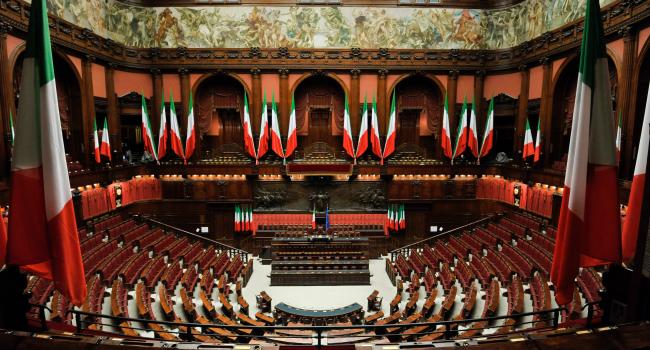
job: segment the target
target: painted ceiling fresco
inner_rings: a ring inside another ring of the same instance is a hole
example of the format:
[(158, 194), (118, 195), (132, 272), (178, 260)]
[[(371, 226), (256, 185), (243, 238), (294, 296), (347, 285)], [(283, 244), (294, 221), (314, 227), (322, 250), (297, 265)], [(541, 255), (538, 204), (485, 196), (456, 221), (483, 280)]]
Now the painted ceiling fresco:
[[(512, 47), (580, 18), (584, 14), (585, 0), (527, 0), (508, 8), (491, 10), (400, 7), (337, 7), (231, 6), (197, 7), (139, 7), (123, 4), (114, 0), (48, 0), (49, 11), (57, 16), (112, 40), (133, 47), (245, 48), (250, 47), (273, 48), (283, 47), (298, 48), (347, 48), (351, 47), (409, 49), (499, 49)], [(600, 0), (602, 7), (615, 0)]]

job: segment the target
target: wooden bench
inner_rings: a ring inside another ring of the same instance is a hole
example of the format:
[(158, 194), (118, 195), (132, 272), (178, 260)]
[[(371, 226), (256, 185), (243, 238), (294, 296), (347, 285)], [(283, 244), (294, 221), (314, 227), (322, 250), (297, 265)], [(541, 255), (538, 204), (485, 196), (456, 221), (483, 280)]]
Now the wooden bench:
[(390, 305), (390, 309), (391, 313), (394, 313), (399, 310), (399, 303), (401, 302), (402, 298), (401, 293), (398, 293), (391, 302)]
[(225, 296), (224, 294), (220, 293), (219, 294), (219, 300), (222, 305), (222, 310), (224, 314), (230, 317), (233, 315), (233, 307), (232, 305)]
[(212, 318), (214, 318), (216, 314), (216, 311), (214, 306), (212, 302), (203, 290), (202, 289), (199, 293), (203, 306), (207, 314)]
[(364, 321), (365, 324), (367, 325), (371, 325), (384, 316), (383, 310), (382, 312), (381, 310), (379, 311), (366, 317)]
[(260, 312), (257, 312), (255, 315), (256, 319), (266, 324), (267, 325), (274, 325), (275, 323), (275, 319)]
[(238, 303), (240, 306), (240, 312), (245, 314), (248, 315), (249, 311), (249, 306), (248, 302), (244, 299), (244, 297), (240, 295), (237, 299)]

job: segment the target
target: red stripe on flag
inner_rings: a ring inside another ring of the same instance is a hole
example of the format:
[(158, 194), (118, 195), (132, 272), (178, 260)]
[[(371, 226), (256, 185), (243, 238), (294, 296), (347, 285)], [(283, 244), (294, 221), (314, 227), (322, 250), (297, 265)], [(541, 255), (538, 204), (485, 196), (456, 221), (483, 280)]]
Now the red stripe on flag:
[(636, 252), (636, 246), (644, 192), (646, 178), (645, 173), (634, 176), (630, 192), (630, 196), (628, 202), (628, 206), (626, 218), (624, 222), (622, 234), (622, 247), (623, 261), (630, 262), (633, 258)]
[(597, 166), (589, 164), (587, 178), (587, 189), (585, 203), (584, 221), (569, 209), (570, 188), (565, 185), (551, 272), (551, 278), (556, 290), (556, 299), (559, 305), (565, 305), (572, 301), (575, 286), (574, 281), (578, 274), (579, 267), (590, 267), (620, 261), (621, 250), (620, 231), (620, 218), (618, 214), (617, 187), (610, 185), (616, 181), (616, 167), (606, 166)]
[(86, 287), (84, 269), (81, 255), (72, 199), (66, 203), (60, 213), (48, 221), (44, 216), (40, 218), (34, 217), (33, 213), (45, 213), (45, 208), (42, 175), (42, 168), (16, 171), (12, 173), (13, 178), (12, 189), (20, 188), (21, 192), (15, 191), (11, 195), (20, 196), (22, 200), (12, 199), (12, 220), (10, 220), (10, 229), (12, 233), (9, 237), (7, 247), (7, 262), (11, 264), (20, 265), (22, 269), (37, 274), (46, 279), (53, 279), (56, 287), (75, 305), (81, 305), (84, 301), (86, 294)]

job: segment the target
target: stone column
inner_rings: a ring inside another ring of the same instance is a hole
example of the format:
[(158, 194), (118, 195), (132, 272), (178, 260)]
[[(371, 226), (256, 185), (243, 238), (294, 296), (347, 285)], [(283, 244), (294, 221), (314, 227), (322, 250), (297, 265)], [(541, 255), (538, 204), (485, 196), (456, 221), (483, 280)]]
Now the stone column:
[[(120, 155), (122, 154), (121, 123), (120, 116), (118, 110), (118, 100), (115, 92), (114, 75), (116, 64), (110, 62), (105, 69), (105, 80), (107, 99), (107, 114), (111, 146), (113, 153)], [(121, 157), (113, 157), (113, 163), (121, 163)]]
[(163, 92), (162, 75), (160, 69), (155, 68), (151, 70), (153, 88), (152, 105), (151, 107), (152, 115), (150, 115), (150, 121), (154, 136), (157, 142), (158, 136), (159, 138), (158, 131), (160, 126), (161, 107), (163, 96)]
[[(553, 78), (552, 63), (547, 57), (540, 59), (543, 68), (542, 95), (540, 105), (540, 118), (542, 119), (541, 126), (547, 135), (551, 135), (552, 119), (552, 90), (551, 92)], [(542, 154), (543, 154), (542, 158), (545, 165), (550, 165), (551, 157), (552, 137), (546, 137), (543, 141)], [(522, 152), (520, 148), (518, 152)]]
[(386, 103), (387, 105), (387, 96), (386, 76), (388, 73), (388, 69), (378, 69), (377, 92), (377, 115), (379, 126), (379, 130), (380, 136), (386, 134), (387, 122), (386, 117), (387, 111)]
[(191, 92), (189, 72), (187, 68), (180, 68), (178, 70), (180, 82), (181, 94), (181, 99), (183, 114), (178, 116), (179, 120), (179, 126), (183, 141), (186, 134), (187, 120), (188, 115), (190, 108), (190, 98)]
[(82, 129), (84, 137), (84, 152), (83, 159), (86, 165), (89, 165), (94, 162), (92, 156), (94, 149), (94, 143), (93, 122), (96, 117), (95, 114), (95, 104), (93, 87), (92, 64), (94, 61), (94, 56), (90, 55), (86, 55), (82, 61), (82, 65), (83, 87), (84, 93), (81, 95), (85, 97), (85, 111), (83, 115)]
[[(448, 81), (447, 92), (449, 112), (450, 134), (454, 136), (454, 132), (456, 129), (456, 110), (457, 88), (457, 83), (459, 71), (455, 70), (451, 70), (448, 74)], [(452, 136), (452, 145), (454, 141)]]
[(286, 137), (288, 129), (290, 109), (291, 107), (291, 101), (292, 97), (289, 90), (288, 78), (289, 70), (287, 69), (278, 69), (279, 77), (279, 99), (280, 97), (279, 111), (280, 129), (282, 137)]
[(252, 76), (252, 95), (249, 100), (251, 104), (249, 108), (251, 112), (251, 126), (253, 134), (254, 135), (259, 132), (260, 122), (262, 107), (262, 89), (260, 73), (261, 73), (260, 69), (256, 68), (252, 68), (250, 72)]
[(360, 99), (360, 85), (359, 76), (361, 72), (359, 69), (350, 69), (351, 76), (350, 89), (348, 98), (351, 126), (353, 135), (353, 139), (358, 136), (360, 125), (360, 111), (359, 107)]
[(530, 73), (526, 65), (519, 65), (519, 70), (521, 79), (520, 92), (518, 104), (518, 110), (515, 127), (516, 128), (515, 139), (515, 153), (523, 149), (523, 142), (525, 130), (525, 125), (528, 114), (529, 85)]
[(486, 70), (478, 70), (475, 72), (474, 87), (474, 103), (476, 103), (476, 109), (477, 131), (477, 137), (479, 141), (479, 148), (483, 128), (485, 123), (485, 117), (483, 111), (484, 80), (486, 74)]

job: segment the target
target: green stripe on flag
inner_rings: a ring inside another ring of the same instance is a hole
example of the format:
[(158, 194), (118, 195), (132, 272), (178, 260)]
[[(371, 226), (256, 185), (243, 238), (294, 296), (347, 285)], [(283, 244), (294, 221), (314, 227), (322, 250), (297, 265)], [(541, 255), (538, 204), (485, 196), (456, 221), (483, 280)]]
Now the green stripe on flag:
[(604, 32), (602, 22), (599, 17), (600, 16), (599, 7), (597, 0), (587, 0), (582, 42), (581, 47), (581, 51), (579, 71), (582, 78), (583, 83), (593, 88), (595, 77), (595, 69), (594, 62), (599, 58), (606, 58), (605, 40), (591, 40), (597, 38), (601, 39), (604, 38)]
[[(54, 80), (54, 72), (50, 39), (49, 24), (47, 13), (46, 0), (33, 0), (31, 4), (31, 8), (29, 25), (27, 41), (28, 44), (25, 53), (25, 57), (32, 57), (36, 59), (39, 73), (39, 82), (41, 87), (50, 81)], [(36, 20), (40, 18), (42, 20)]]

